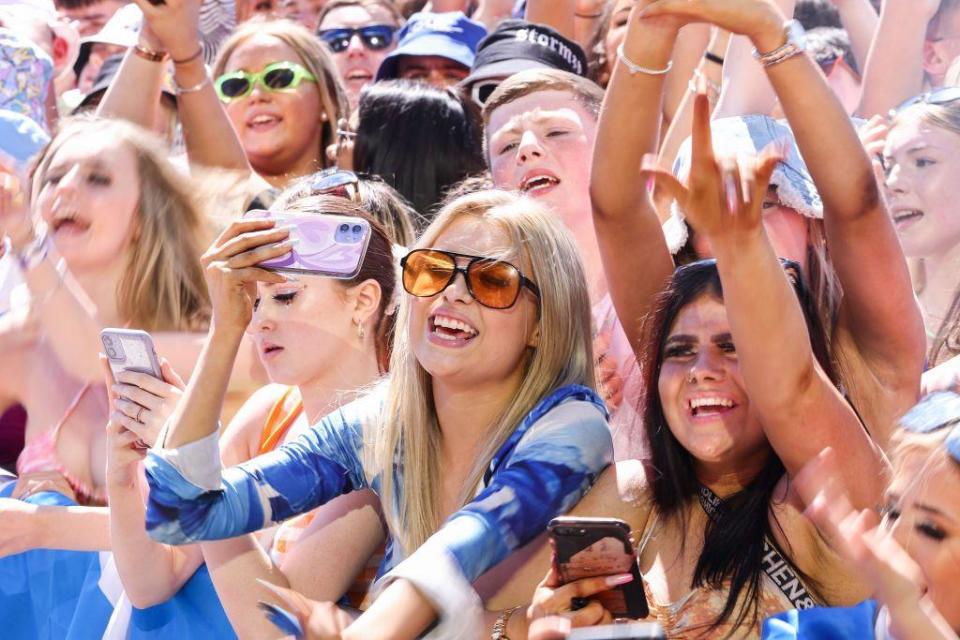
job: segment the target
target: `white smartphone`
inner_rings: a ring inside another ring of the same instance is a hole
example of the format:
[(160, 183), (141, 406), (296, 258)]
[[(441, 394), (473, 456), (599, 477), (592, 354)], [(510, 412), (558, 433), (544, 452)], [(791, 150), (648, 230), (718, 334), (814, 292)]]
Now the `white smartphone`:
[(112, 371), (115, 377), (120, 371), (133, 371), (147, 374), (159, 379), (163, 379), (158, 358), (152, 338), (148, 333), (140, 330), (113, 328), (106, 328), (101, 331), (100, 337)]

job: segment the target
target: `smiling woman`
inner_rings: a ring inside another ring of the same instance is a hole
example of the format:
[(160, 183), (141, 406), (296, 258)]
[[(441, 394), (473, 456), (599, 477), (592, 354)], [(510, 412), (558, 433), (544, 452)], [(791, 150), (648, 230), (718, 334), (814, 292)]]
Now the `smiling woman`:
[[(327, 51), (308, 30), (286, 21), (252, 19), (241, 26), (224, 42), (212, 72), (220, 98), (252, 168), (275, 186), (282, 186), (292, 179), (312, 173), (326, 166), (326, 148), (335, 142), (336, 124), (349, 110), (336, 68)], [(287, 63), (288, 73), (269, 73), (279, 63)], [(242, 89), (235, 87), (238, 78), (245, 79)]]
[[(481, 192), (451, 201), (440, 213), (404, 262), (404, 287), (410, 295), (401, 297), (389, 382), (322, 419), (296, 441), (241, 466), (222, 471), (216, 450), (218, 390), (253, 311), (254, 301), (241, 284), (263, 279), (289, 291), (276, 275), (244, 268), (289, 247), (268, 221), (238, 221), (208, 253), (215, 309), (209, 345), (164, 443), (147, 456), (149, 499), (147, 527), (152, 537), (175, 544), (236, 536), (315, 508), (341, 494), (371, 488), (381, 499), (391, 540), (382, 566), (377, 601), (341, 634), (341, 638), (415, 638), (439, 618), (429, 637), (447, 638), (474, 631), (479, 621), (479, 602), (471, 582), (543, 531), (550, 519), (574, 505), (613, 456), (603, 403), (594, 391), (588, 294), (574, 242), (549, 213), (532, 201), (502, 192)], [(176, 451), (188, 445), (201, 455), (189, 462)], [(244, 233), (244, 243), (231, 241)]]

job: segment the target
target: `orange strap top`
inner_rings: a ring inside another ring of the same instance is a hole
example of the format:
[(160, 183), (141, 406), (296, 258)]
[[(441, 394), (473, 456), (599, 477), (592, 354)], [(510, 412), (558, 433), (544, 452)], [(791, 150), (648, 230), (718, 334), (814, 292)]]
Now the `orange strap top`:
[[(277, 447), (303, 410), (303, 404), (299, 389), (295, 386), (289, 386), (271, 409), (263, 429), (258, 447), (258, 456), (271, 451)], [(293, 401), (292, 405), (287, 411), (288, 401)]]

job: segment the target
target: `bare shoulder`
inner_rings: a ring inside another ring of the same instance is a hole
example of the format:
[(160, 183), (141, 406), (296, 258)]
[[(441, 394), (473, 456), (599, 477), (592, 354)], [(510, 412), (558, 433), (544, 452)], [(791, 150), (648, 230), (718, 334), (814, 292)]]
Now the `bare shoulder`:
[(276, 403), (283, 395), (288, 387), (284, 385), (274, 384), (269, 384), (255, 391), (240, 408), (223, 431), (221, 438), (221, 451), (240, 458), (233, 463), (246, 460), (256, 454), (256, 450), (265, 424), (271, 410)]
[(775, 490), (771, 513), (771, 529), (777, 543), (797, 568), (810, 578), (812, 583), (829, 606), (851, 606), (869, 597), (870, 587), (857, 577), (855, 570), (834, 551), (826, 538), (822, 536), (817, 528), (803, 513), (803, 503), (786, 475)]
[(619, 462), (606, 468), (590, 490), (571, 512), (571, 516), (600, 517), (609, 517), (623, 519), (635, 529), (642, 529), (645, 524), (651, 510), (652, 502), (644, 465), (640, 460), (628, 460)]

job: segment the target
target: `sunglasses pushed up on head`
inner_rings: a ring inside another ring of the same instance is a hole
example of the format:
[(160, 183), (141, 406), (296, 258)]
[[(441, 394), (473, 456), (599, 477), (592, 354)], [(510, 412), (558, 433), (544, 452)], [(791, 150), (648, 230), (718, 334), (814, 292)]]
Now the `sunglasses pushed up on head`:
[(355, 28), (335, 28), (319, 30), (316, 35), (331, 48), (334, 53), (344, 52), (349, 46), (354, 36), (359, 36), (365, 48), (376, 51), (386, 49), (393, 43), (396, 27), (390, 25), (381, 24)]
[[(408, 253), (401, 261), (403, 287), (409, 294), (419, 297), (429, 297), (439, 294), (452, 284), (458, 273), (463, 274), (469, 294), (481, 305), (495, 309), (506, 309), (512, 307), (519, 297), (522, 288), (526, 287), (540, 300), (540, 290), (534, 282), (525, 277), (517, 267), (508, 262), (491, 258), (461, 254), (434, 249), (417, 249)], [(465, 266), (457, 265), (458, 258), (468, 260)]]
[(300, 64), (287, 61), (280, 61), (268, 65), (259, 72), (255, 73), (239, 70), (224, 74), (218, 77), (214, 83), (215, 90), (221, 101), (228, 102), (248, 96), (254, 89), (255, 84), (259, 83), (264, 89), (271, 92), (291, 90), (295, 89), (304, 81), (317, 83), (315, 76)]

